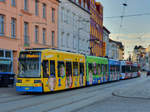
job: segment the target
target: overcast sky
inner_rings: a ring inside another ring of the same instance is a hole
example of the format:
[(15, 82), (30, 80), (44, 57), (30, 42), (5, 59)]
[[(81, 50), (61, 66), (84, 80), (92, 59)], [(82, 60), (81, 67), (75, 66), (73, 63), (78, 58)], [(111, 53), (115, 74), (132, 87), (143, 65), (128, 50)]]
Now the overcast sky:
[[(137, 44), (138, 45), (140, 44), (146, 47), (149, 45), (150, 45), (150, 0), (95, 0), (101, 2), (104, 8), (104, 25), (111, 33), (110, 37), (115, 40), (118, 40), (123, 42), (124, 45), (125, 43), (125, 57), (127, 57), (130, 51), (132, 51), (134, 46)], [(143, 15), (131, 17), (127, 17), (123, 18), (122, 26), (120, 29), (121, 19), (122, 18), (106, 18), (108, 17), (117, 16), (121, 16), (123, 12), (123, 5), (121, 4), (125, 3), (126, 1), (128, 6), (125, 9), (125, 15), (132, 15), (149, 13), (149, 15)]]

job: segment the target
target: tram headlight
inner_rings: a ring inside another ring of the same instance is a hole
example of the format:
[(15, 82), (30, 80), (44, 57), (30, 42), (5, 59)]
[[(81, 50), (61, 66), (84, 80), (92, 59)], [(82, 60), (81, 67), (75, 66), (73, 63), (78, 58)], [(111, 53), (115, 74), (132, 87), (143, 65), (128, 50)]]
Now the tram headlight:
[(22, 80), (17, 80), (17, 83), (22, 83)]
[(41, 83), (41, 80), (34, 80), (34, 83)]

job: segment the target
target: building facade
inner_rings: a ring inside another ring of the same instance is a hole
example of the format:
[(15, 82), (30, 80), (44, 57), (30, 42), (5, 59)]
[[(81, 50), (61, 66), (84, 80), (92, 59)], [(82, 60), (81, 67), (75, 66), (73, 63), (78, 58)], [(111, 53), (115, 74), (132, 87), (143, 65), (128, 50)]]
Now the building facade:
[(17, 65), (18, 55), (20, 50), (22, 50), (26, 48), (47, 48), (56, 47), (57, 49), (57, 31), (58, 27), (57, 23), (58, 13), (58, 6), (59, 4), (57, 0), (0, 0), (0, 48), (1, 56), (0, 54), (1, 59), (0, 61), (2, 61), (2, 56), (4, 60), (5, 57), (6, 59), (6, 51), (8, 51), (12, 52), (13, 64), (13, 72), (16, 73), (18, 68)]
[(94, 0), (90, 0), (90, 7), (91, 19), (90, 24), (91, 22), (90, 29), (90, 50), (91, 50), (90, 54), (96, 56), (103, 56), (103, 6), (99, 3), (101, 2), (97, 2)]
[(115, 41), (111, 39), (109, 39), (109, 56), (108, 57), (112, 59), (118, 60), (119, 56), (119, 49), (117, 48), (119, 48), (116, 42), (117, 41)]
[(122, 43), (123, 42), (117, 42), (118, 46), (119, 53), (119, 57), (118, 60), (124, 60), (124, 47)]
[(135, 46), (133, 51), (132, 60), (134, 62), (138, 62), (136, 63), (140, 64), (142, 70), (146, 70), (148, 66), (148, 60), (149, 52), (148, 54), (149, 48), (149, 46), (147, 49), (140, 45), (141, 46)]
[(107, 28), (103, 26), (103, 43), (104, 41), (106, 45), (104, 46), (106, 47), (103, 46), (104, 49), (105, 47), (104, 55), (108, 57), (109, 57), (109, 36), (110, 32)]
[(60, 4), (59, 5), (59, 23), (58, 36), (59, 34), (58, 45), (59, 49), (67, 51), (79, 53), (89, 55), (90, 53), (90, 48), (89, 50), (90, 45), (89, 42), (90, 36), (89, 31), (90, 33), (90, 12), (88, 6), (88, 0), (61, 0)]

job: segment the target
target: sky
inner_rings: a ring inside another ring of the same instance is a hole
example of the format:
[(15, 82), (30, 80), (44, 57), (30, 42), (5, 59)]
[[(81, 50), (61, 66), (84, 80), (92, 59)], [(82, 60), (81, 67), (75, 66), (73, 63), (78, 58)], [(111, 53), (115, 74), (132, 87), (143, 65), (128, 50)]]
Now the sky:
[[(146, 48), (149, 44), (150, 46), (150, 0), (95, 0), (102, 3), (101, 4), (103, 5), (104, 9), (103, 14), (104, 12), (104, 19), (103, 23), (106, 28), (111, 32), (110, 37), (111, 38), (114, 40), (121, 41), (125, 46), (125, 57), (126, 59), (131, 52), (132, 52), (135, 45), (142, 45)], [(109, 18), (107, 17), (117, 16), (121, 16), (123, 13), (124, 8), (125, 8), (125, 10), (124, 15), (132, 15), (149, 13), (149, 15), (124, 17), (122, 22), (122, 26), (120, 29), (121, 19), (120, 17), (114, 18)], [(123, 3), (127, 3), (127, 6), (125, 7), (123, 5)]]

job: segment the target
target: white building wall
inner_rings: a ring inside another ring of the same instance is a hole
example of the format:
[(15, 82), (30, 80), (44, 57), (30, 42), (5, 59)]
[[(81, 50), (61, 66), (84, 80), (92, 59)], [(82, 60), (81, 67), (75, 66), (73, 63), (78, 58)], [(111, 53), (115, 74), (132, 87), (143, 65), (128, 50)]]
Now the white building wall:
[(108, 55), (109, 58), (118, 60), (119, 58), (119, 54), (118, 47), (115, 43), (111, 42), (109, 44), (109, 57)]
[(106, 56), (109, 56), (109, 33), (106, 33), (108, 32), (103, 29), (103, 41), (106, 42)]
[(61, 0), (61, 2), (59, 6), (59, 12), (58, 33), (59, 37), (58, 38), (58, 45), (59, 49), (65, 50), (66, 51), (77, 52), (82, 53), (88, 55), (90, 54), (90, 48), (89, 50), (90, 45), (89, 41), (90, 37), (90, 13), (87, 12), (78, 6), (68, 0)]

